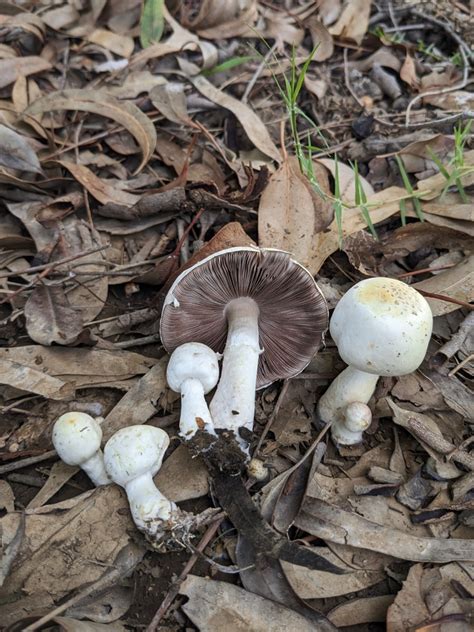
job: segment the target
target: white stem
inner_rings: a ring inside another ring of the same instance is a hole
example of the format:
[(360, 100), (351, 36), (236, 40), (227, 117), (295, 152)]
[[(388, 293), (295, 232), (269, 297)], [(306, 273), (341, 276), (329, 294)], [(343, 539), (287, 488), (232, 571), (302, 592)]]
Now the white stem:
[(230, 302), (226, 309), (226, 315), (228, 323), (228, 332), (224, 355), (220, 382), (210, 406), (211, 415), (214, 421), (214, 427), (233, 430), (238, 438), (238, 429), (244, 427), (252, 432), (254, 420), (256, 381), (259, 357), (260, 353), (258, 320), (259, 310), (254, 300), (250, 298), (239, 298)]
[(170, 518), (172, 514), (177, 508), (175, 504), (167, 499), (157, 488), (154, 483), (151, 474), (147, 473), (132, 480), (125, 485), (125, 487), (133, 519), (137, 527), (148, 534), (154, 536), (162, 527), (162, 523)]
[(104, 463), (104, 457), (102, 451), (98, 450), (91, 458), (84, 462), (80, 466), (86, 473), (93, 483), (97, 486), (107, 485), (112, 483), (112, 481), (107, 474)]
[(181, 383), (181, 410), (179, 428), (180, 426), (180, 435), (186, 440), (191, 439), (198, 430), (204, 430), (209, 433), (214, 434), (213, 423), (204, 395), (204, 389), (202, 384), (198, 379), (190, 378)]
[(374, 393), (379, 376), (359, 370), (352, 366), (348, 367), (338, 375), (331, 385), (318, 402), (318, 414), (325, 423), (334, 422), (331, 431), (334, 440), (338, 443), (349, 445), (362, 441), (362, 433), (354, 433), (345, 426), (347, 406), (354, 402), (361, 402), (366, 405)]

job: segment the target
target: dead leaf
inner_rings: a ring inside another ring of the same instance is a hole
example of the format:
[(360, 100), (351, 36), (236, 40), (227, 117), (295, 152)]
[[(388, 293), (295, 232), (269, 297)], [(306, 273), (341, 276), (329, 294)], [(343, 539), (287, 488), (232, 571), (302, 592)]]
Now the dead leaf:
[(340, 37), (354, 40), (357, 44), (361, 43), (368, 29), (371, 4), (371, 0), (351, 0), (345, 2), (341, 15), (335, 24), (328, 29), (330, 33)]
[(164, 462), (160, 470), (154, 480), (157, 486), (166, 497), (175, 502), (182, 502), (182, 501), (201, 497), (207, 494), (209, 490), (208, 476), (208, 471), (203, 461), (199, 458), (194, 458), (191, 454), (188, 448), (184, 445), (180, 445)]
[(53, 67), (47, 60), (37, 56), (25, 56), (23, 57), (16, 57), (8, 59), (2, 59), (2, 71), (0, 77), (0, 89), (3, 88), (16, 81), (19, 76), (27, 76), (49, 70)]
[(35, 102), (25, 110), (24, 115), (33, 116), (51, 111), (61, 110), (82, 111), (89, 112), (109, 118), (121, 125), (136, 139), (142, 151), (143, 159), (136, 171), (141, 171), (151, 158), (156, 144), (156, 133), (154, 125), (146, 115), (133, 103), (129, 101), (120, 101), (106, 92), (99, 90), (70, 89), (51, 93)]
[[(474, 255), (465, 258), (461, 263), (430, 278), (419, 282), (412, 285), (415, 289), (445, 296), (455, 299), (463, 301), (468, 303), (474, 301)], [(445, 314), (461, 308), (461, 305), (437, 299), (426, 297), (429, 303), (434, 316)]]
[(328, 618), (336, 627), (340, 628), (374, 622), (384, 623), (386, 619), (387, 610), (394, 600), (394, 595), (381, 595), (381, 596), (353, 599), (334, 608), (327, 614)]
[(149, 97), (156, 108), (169, 120), (178, 124), (194, 125), (187, 112), (186, 99), (184, 91), (184, 87), (182, 83), (174, 82), (169, 82), (155, 86), (149, 93)]
[(378, 583), (384, 579), (385, 573), (379, 570), (356, 570), (352, 567), (344, 564), (338, 556), (325, 547), (312, 547), (318, 554), (339, 567), (345, 570), (345, 574), (337, 575), (313, 570), (281, 561), (282, 568), (294, 591), (302, 600), (334, 597), (365, 589)]
[(415, 63), (413, 58), (407, 50), (406, 56), (400, 71), (400, 78), (412, 88), (416, 90), (420, 83), (419, 79), (417, 75)]
[(0, 361), (14, 361), (24, 367), (34, 369), (46, 377), (56, 378), (63, 386), (70, 385), (70, 391), (74, 388), (87, 388), (95, 385), (113, 388), (115, 383), (125, 381), (137, 375), (144, 374), (156, 363), (156, 359), (144, 357), (140, 354), (122, 350), (109, 350), (90, 348), (47, 347), (39, 345), (28, 345), (11, 348), (0, 348)]
[(26, 329), (31, 339), (43, 345), (50, 345), (54, 342), (64, 345), (74, 344), (83, 328), (83, 320), (80, 311), (72, 307), (62, 286), (43, 283), (36, 286), (26, 302), (24, 310), (26, 322)]
[(132, 37), (124, 35), (119, 35), (108, 30), (100, 28), (97, 28), (85, 38), (90, 42), (98, 45), (109, 50), (120, 57), (128, 58), (132, 55), (134, 48), (134, 42)]
[(140, 197), (122, 190), (111, 183), (106, 182), (93, 173), (89, 168), (83, 165), (63, 160), (56, 162), (68, 170), (78, 182), (86, 188), (93, 197), (103, 204), (112, 202), (126, 206), (132, 206), (140, 200)]
[(66, 382), (54, 377), (47, 375), (40, 370), (29, 367), (15, 361), (6, 359), (0, 359), (0, 383), (11, 386), (29, 393), (33, 393), (43, 397), (58, 400), (66, 399), (74, 393), (74, 387)]
[[(128, 532), (134, 528), (125, 494), (117, 486), (112, 485), (96, 489), (64, 502), (40, 508), (26, 510), (26, 533), (16, 561), (6, 583), (6, 594), (13, 595), (20, 592), (26, 596), (39, 594), (51, 596), (55, 599), (61, 599), (69, 593), (98, 580), (104, 575), (104, 569), (112, 569), (124, 562), (132, 569), (140, 560), (144, 551), (134, 544), (128, 555), (127, 550), (131, 547)], [(11, 513), (1, 519), (4, 543), (8, 543), (14, 534), (20, 517), (19, 513)], [(0, 605), (0, 617), (3, 623), (19, 613), (21, 599), (14, 604), (17, 608), (16, 613), (11, 613), (11, 604)], [(120, 561), (121, 554), (131, 558)]]
[[(256, 4), (255, 0), (203, 0), (200, 4), (197, 15), (190, 14), (185, 7), (181, 8), (181, 21), (184, 26), (193, 30), (207, 29), (224, 25), (230, 22), (237, 22), (251, 10), (256, 13)], [(231, 37), (227, 35), (224, 37)]]
[[(183, 611), (199, 629), (209, 632), (221, 632), (225, 629), (232, 630), (243, 629), (255, 632), (266, 632), (270, 629), (274, 632), (286, 632), (290, 630), (297, 630), (301, 632), (314, 632), (314, 623), (297, 613), (269, 600), (248, 592), (243, 589), (226, 582), (215, 581), (192, 575), (188, 575), (187, 579), (181, 584), (180, 593), (186, 595), (189, 600), (182, 607)], [(333, 630), (333, 626), (321, 624), (319, 630), (323, 632)]]
[(125, 426), (136, 424), (145, 424), (156, 412), (155, 404), (167, 390), (166, 374), (165, 373), (168, 359), (166, 355), (158, 361), (123, 397), (110, 412), (105, 419), (102, 425), (104, 435), (102, 440), (107, 441), (116, 431)]
[(472, 565), (466, 565), (450, 564), (436, 568), (424, 568), (420, 563), (410, 569), (408, 576), (401, 589), (396, 596), (394, 602), (389, 608), (387, 614), (387, 632), (404, 632), (409, 629), (416, 628), (423, 629), (423, 625), (446, 617), (446, 620), (437, 627), (448, 630), (467, 630), (469, 626), (470, 614), (473, 610), (468, 603), (468, 595), (472, 595), (474, 584), (471, 573)]
[(13, 130), (5, 126), (0, 124), (0, 164), (8, 168), (42, 174), (42, 170), (37, 155), (25, 137), (19, 134)]
[(259, 150), (277, 162), (281, 162), (281, 156), (276, 146), (271, 138), (267, 129), (256, 113), (247, 105), (235, 98), (223, 92), (217, 88), (204, 77), (200, 76), (191, 76), (187, 78), (200, 93), (215, 103), (226, 109), (231, 111), (237, 118), (244, 129), (248, 137)]
[(474, 109), (474, 96), (471, 92), (459, 90), (443, 94), (427, 95), (422, 98), (423, 103), (435, 106), (444, 110), (455, 111), (465, 111)]
[(91, 621), (81, 621), (77, 619), (62, 617), (53, 617), (51, 623), (57, 623), (60, 631), (69, 632), (126, 632), (126, 627), (122, 624), (118, 622), (108, 623), (95, 623)]
[(306, 25), (311, 35), (313, 46), (313, 48), (317, 47), (315, 53), (312, 58), (313, 61), (318, 62), (324, 61), (330, 58), (334, 51), (334, 44), (332, 36), (327, 29), (317, 17), (313, 15), (307, 20)]
[(61, 6), (41, 13), (42, 21), (52, 29), (59, 30), (75, 23), (79, 20), (80, 15), (74, 6), (69, 3)]
[[(277, 171), (271, 176), (267, 186), (264, 190), (260, 199), (258, 219), (259, 225), (259, 242), (262, 247), (269, 247), (278, 248), (292, 253), (300, 263), (310, 268), (314, 254), (314, 236), (324, 230), (332, 220), (333, 213), (331, 204), (328, 200), (324, 200), (313, 188), (308, 180), (302, 175), (296, 157), (290, 157), (285, 159)], [(329, 184), (325, 170), (316, 165), (315, 176), (324, 194), (329, 193)]]

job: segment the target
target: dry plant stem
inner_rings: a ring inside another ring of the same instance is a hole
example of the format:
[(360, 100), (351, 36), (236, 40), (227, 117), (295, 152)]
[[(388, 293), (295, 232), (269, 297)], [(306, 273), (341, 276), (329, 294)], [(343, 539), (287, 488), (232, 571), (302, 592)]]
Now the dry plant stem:
[(159, 624), (178, 595), (181, 583), (185, 580), (199, 558), (199, 553), (203, 552), (216, 533), (224, 518), (221, 517), (209, 526), (207, 530), (204, 534), (196, 548), (196, 553), (193, 553), (181, 572), (177, 580), (167, 593), (160, 606), (146, 630), (146, 632), (155, 632)]
[(272, 47), (268, 50), (255, 72), (251, 79), (248, 83), (241, 99), (241, 103), (247, 103), (249, 96), (255, 85), (260, 75), (264, 69), (269, 59), (273, 54), (277, 46), (277, 43), (274, 43)]
[(344, 66), (344, 78), (346, 87), (354, 99), (360, 107), (364, 107), (362, 101), (358, 98), (351, 85), (349, 77), (348, 65), (347, 52), (347, 48), (344, 48), (343, 52)]
[(474, 456), (469, 453), (458, 448), (443, 437), (434, 432), (416, 418), (410, 418), (408, 422), (408, 428), (415, 436), (438, 452), (447, 456), (449, 460), (453, 460), (463, 465), (474, 472)]
[(56, 458), (57, 454), (55, 450), (51, 450), (40, 455), (33, 456), (0, 466), (0, 475), (30, 466), (35, 464), (52, 458)]
[(448, 377), (452, 377), (453, 376), (460, 370), (474, 359), (474, 353), (465, 358), (455, 367), (448, 373)]
[(285, 397), (289, 386), (289, 380), (284, 380), (283, 385), (280, 392), (273, 410), (262, 432), (257, 445), (254, 452), (254, 457), (257, 457), (259, 455), (263, 442), (273, 423), (277, 415)]
[(58, 260), (50, 263), (31, 267), (21, 271), (9, 272), (0, 274), (0, 278), (5, 278), (24, 275), (32, 273), (39, 272), (46, 270), (52, 270), (61, 265), (81, 258), (100, 251), (106, 250), (109, 246), (101, 246), (73, 255)]
[(443, 295), (432, 293), (419, 289), (417, 291), (424, 296), (430, 298), (459, 305), (469, 310), (474, 310), (474, 305), (471, 304), (464, 301)]

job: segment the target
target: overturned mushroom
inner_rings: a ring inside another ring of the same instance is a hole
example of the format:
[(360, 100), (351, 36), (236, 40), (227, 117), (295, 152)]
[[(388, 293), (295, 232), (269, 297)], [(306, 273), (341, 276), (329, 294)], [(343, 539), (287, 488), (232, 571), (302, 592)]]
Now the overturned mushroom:
[[(355, 402), (366, 404), (372, 396), (379, 376), (401, 376), (415, 371), (424, 359), (431, 335), (433, 319), (429, 305), (422, 295), (403, 282), (388, 278), (378, 277), (361, 281), (352, 287), (338, 303), (331, 318), (330, 331), (342, 359), (349, 365), (334, 381), (318, 402), (318, 411), (322, 421), (334, 423), (333, 439), (342, 444), (352, 444), (362, 439), (362, 432), (354, 434), (352, 429), (358, 425), (359, 432), (370, 422), (370, 417), (363, 408), (361, 412), (347, 407)], [(349, 434), (340, 431), (349, 416), (351, 420)]]
[(104, 458), (101, 450), (102, 430), (98, 422), (88, 414), (80, 412), (69, 412), (59, 417), (54, 426), (52, 438), (53, 444), (61, 460), (67, 464), (81, 467), (96, 486), (106, 485), (111, 483), (104, 466)]
[(325, 300), (310, 273), (283, 251), (248, 247), (244, 248), (232, 248), (214, 254), (186, 270), (176, 279), (165, 300), (161, 321), (161, 338), (166, 350), (171, 351), (185, 342), (198, 341), (224, 355), (221, 378), (210, 408), (215, 428), (233, 431), (245, 452), (248, 443), (239, 436), (242, 429), (249, 436), (253, 428), (255, 401), (255, 390), (267, 386), (277, 379), (294, 377), (305, 368), (319, 347), (327, 326), (328, 312)]

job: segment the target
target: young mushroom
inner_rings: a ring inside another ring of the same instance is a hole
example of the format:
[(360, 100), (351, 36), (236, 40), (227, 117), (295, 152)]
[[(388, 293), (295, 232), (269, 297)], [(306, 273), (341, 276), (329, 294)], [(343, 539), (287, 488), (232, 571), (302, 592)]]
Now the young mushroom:
[(328, 312), (325, 300), (310, 273), (287, 253), (282, 251), (249, 247), (236, 247), (215, 253), (180, 274), (171, 287), (165, 300), (160, 327), (161, 338), (166, 350), (171, 351), (185, 342), (197, 341), (224, 355), (220, 381), (210, 407), (215, 428), (233, 431), (245, 454), (247, 449), (246, 438), (242, 438), (240, 432), (249, 436), (253, 429), (255, 402), (255, 390), (267, 386), (276, 380), (295, 376), (305, 368), (319, 347), (328, 322)]
[(154, 483), (153, 478), (160, 469), (164, 455), (169, 444), (169, 438), (165, 431), (151, 426), (143, 425), (133, 425), (121, 429), (112, 436), (106, 444), (104, 450), (104, 458), (106, 470), (113, 482), (124, 488), (128, 498), (133, 519), (137, 527), (152, 539), (159, 539), (160, 535), (165, 532), (167, 523), (171, 524), (180, 511), (175, 504), (167, 499), (157, 488)]
[[(321, 419), (326, 422), (333, 422), (333, 436), (336, 442), (348, 445), (362, 440), (363, 425), (370, 424), (368, 413), (359, 414), (359, 430), (354, 434), (354, 415), (357, 411), (347, 407), (355, 401), (366, 405), (373, 394), (379, 376), (401, 376), (415, 371), (424, 359), (431, 335), (433, 319), (429, 305), (422, 295), (403, 282), (383, 277), (365, 279), (353, 286), (337, 304), (330, 322), (330, 331), (341, 357), (348, 366), (332, 383), (319, 401), (318, 410)], [(344, 425), (352, 436), (340, 431)], [(352, 420), (347, 424), (348, 417)]]
[(168, 435), (161, 429), (146, 425), (133, 425), (121, 429), (112, 436), (106, 444), (104, 450), (105, 467), (112, 481), (125, 489), (130, 506), (132, 517), (138, 529), (144, 533), (151, 544), (158, 549), (171, 549), (185, 545), (194, 530), (207, 523), (217, 513), (213, 507), (196, 516), (180, 510), (175, 503), (167, 499), (158, 489), (153, 480), (161, 466), (164, 455), (169, 444)]
[(171, 355), (167, 369), (167, 380), (170, 387), (173, 391), (181, 393), (180, 435), (186, 440), (191, 439), (199, 429), (214, 435), (213, 422), (204, 395), (210, 392), (217, 384), (219, 377), (218, 355), (203, 343), (191, 342), (177, 347)]
[(62, 461), (69, 465), (82, 467), (95, 486), (106, 485), (111, 483), (104, 466), (104, 458), (101, 450), (102, 430), (98, 422), (88, 414), (80, 412), (69, 412), (58, 418), (53, 427), (52, 441), (57, 452)]

